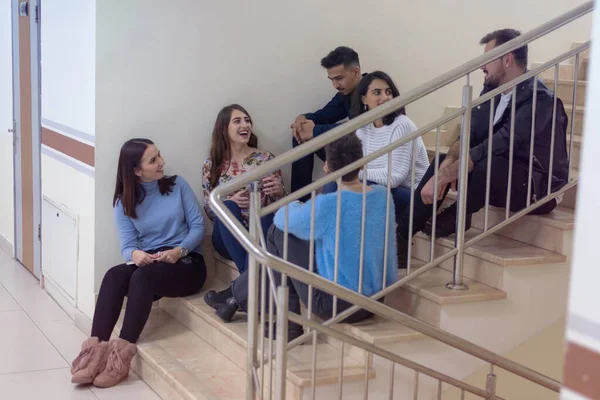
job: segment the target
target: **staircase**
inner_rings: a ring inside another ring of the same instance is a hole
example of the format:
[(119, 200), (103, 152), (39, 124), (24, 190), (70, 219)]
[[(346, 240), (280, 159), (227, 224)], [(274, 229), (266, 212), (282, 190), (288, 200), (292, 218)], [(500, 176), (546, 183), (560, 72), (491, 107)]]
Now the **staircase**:
[[(565, 311), (574, 223), (575, 190), (565, 193), (563, 201), (552, 214), (543, 216), (526, 216), (467, 249), (464, 261), (465, 282), (471, 289), (464, 291), (449, 291), (444, 285), (452, 280), (452, 259), (429, 271), (386, 296), (385, 304), (499, 354), (504, 353), (564, 316)], [(225, 288), (237, 275), (236, 267), (213, 252), (208, 234), (204, 244), (204, 253), (209, 269), (209, 280), (200, 294), (181, 299), (163, 299), (153, 312), (140, 341), (133, 368), (164, 400), (245, 399), (248, 336), (245, 314), (238, 313), (232, 323), (224, 324), (201, 299), (207, 290)], [(463, 379), (486, 364), (479, 360), (397, 323), (376, 317), (355, 325), (337, 324), (336, 329), (458, 379)], [(390, 379), (394, 378), (394, 399), (413, 399), (414, 371), (398, 366), (390, 374), (390, 362), (346, 344), (343, 353), (343, 399), (363, 399), (365, 388), (372, 399), (387, 398)], [(573, 168), (577, 168), (583, 135), (583, 120), (588, 56), (581, 55), (576, 104), (572, 105), (574, 67), (569, 64), (560, 65), (558, 94), (565, 104), (570, 119), (572, 107), (576, 107)], [(340, 341), (320, 334), (317, 346), (316, 399), (338, 396), (340, 366)], [(286, 399), (311, 399), (312, 346), (308, 343), (288, 351)], [(430, 239), (419, 233), (413, 240), (411, 268), (417, 269), (430, 260)], [(431, 399), (450, 388), (422, 375), (419, 381), (419, 399)], [(460, 133), (460, 118), (447, 123), (441, 130), (440, 144), (448, 148)], [(467, 239), (484, 230), (484, 210), (473, 216), (473, 228), (466, 233)], [(435, 256), (442, 254), (455, 247), (451, 237), (435, 241)], [(505, 210), (489, 207), (489, 225), (493, 226), (505, 219)], [(267, 389), (274, 390), (275, 380), (269, 380), (269, 368), (258, 373), (258, 379), (264, 379)], [(423, 136), (428, 148), (435, 147), (435, 131)], [(554, 84), (553, 69), (542, 76), (551, 89)], [(539, 399), (557, 398), (556, 394), (541, 388)], [(448, 106), (447, 114), (457, 109)], [(262, 330), (259, 325), (259, 350)]]

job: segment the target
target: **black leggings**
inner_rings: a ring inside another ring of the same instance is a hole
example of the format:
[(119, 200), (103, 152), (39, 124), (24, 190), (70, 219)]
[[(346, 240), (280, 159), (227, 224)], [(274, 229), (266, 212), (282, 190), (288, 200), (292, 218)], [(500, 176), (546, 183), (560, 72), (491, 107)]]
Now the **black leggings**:
[(191, 295), (198, 292), (206, 281), (207, 271), (203, 256), (192, 252), (188, 257), (174, 264), (162, 263), (155, 263), (140, 267), (133, 265), (122, 264), (111, 268), (104, 276), (96, 305), (92, 328), (91, 336), (96, 336), (102, 341), (108, 341), (120, 314), (125, 295), (128, 299), (120, 338), (136, 344), (150, 314), (153, 302), (163, 297), (182, 297)]

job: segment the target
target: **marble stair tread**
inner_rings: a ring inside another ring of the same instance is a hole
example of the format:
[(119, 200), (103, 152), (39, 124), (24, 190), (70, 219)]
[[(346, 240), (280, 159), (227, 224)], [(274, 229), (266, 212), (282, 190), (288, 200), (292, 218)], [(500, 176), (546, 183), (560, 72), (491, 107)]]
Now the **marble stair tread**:
[[(465, 250), (466, 254), (503, 266), (512, 266), (544, 264), (565, 262), (566, 256), (511, 239), (492, 234), (476, 243)], [(437, 239), (437, 243), (447, 248), (454, 248), (454, 234), (446, 238)], [(465, 240), (467, 241), (484, 232), (475, 228), (472, 228), (465, 233)], [(429, 241), (431, 238), (420, 232), (416, 235), (421, 239)]]
[[(540, 215), (528, 215), (521, 217), (519, 221), (516, 221), (511, 224), (526, 224), (530, 221), (534, 221), (546, 225), (565, 230), (573, 230), (575, 225), (575, 213), (573, 209), (558, 205), (550, 214)], [(489, 206), (489, 213), (494, 213), (500, 216), (503, 221), (506, 209), (497, 207)], [(456, 192), (449, 192), (446, 198), (456, 201)], [(484, 213), (483, 209), (477, 213)]]
[[(204, 302), (203, 297), (207, 290), (219, 290), (225, 288), (225, 284), (217, 282), (211, 284), (198, 294), (181, 299), (181, 304), (199, 317), (206, 321), (224, 335), (243, 348), (247, 348), (247, 323), (246, 314), (238, 312), (230, 323), (225, 323), (216, 315), (214, 310)], [(288, 359), (287, 378), (298, 386), (312, 386), (311, 380), (312, 370), (312, 346), (305, 344), (290, 350), (287, 355)], [(340, 359), (340, 352), (329, 344), (319, 341), (317, 345), (317, 383), (334, 383), (338, 379)], [(365, 370), (364, 361), (344, 355), (344, 381), (363, 379)], [(375, 370), (370, 370), (370, 377), (374, 377)], [(259, 332), (263, 331), (259, 327)]]
[(425, 337), (423, 334), (394, 321), (390, 321), (378, 315), (361, 322), (350, 324), (339, 324), (335, 327), (342, 330), (347, 334), (376, 345), (388, 343), (396, 343), (402, 341), (411, 340)]
[[(426, 272), (403, 286), (404, 289), (427, 299), (439, 305), (455, 304), (505, 299), (507, 296), (506, 292), (483, 284), (468, 278), (464, 278), (464, 283), (469, 286), (469, 290), (452, 290), (447, 288), (446, 284), (452, 281), (453, 276), (451, 272), (437, 267)], [(425, 264), (422, 260), (413, 259), (411, 263), (411, 269), (413, 272)], [(398, 277), (403, 277), (406, 275), (405, 269)]]
[[(138, 371), (136, 365), (142, 365), (134, 360), (133, 365), (135, 371), (158, 393), (169, 393), (174, 390), (180, 397), (187, 400), (222, 399), (239, 399), (244, 398), (246, 380), (244, 371), (210, 345), (172, 317), (160, 308), (154, 308), (146, 325), (138, 343), (138, 355), (145, 365)], [(114, 331), (118, 332), (122, 324), (122, 317)], [(156, 380), (155, 374), (162, 378)], [(146, 369), (153, 369), (153, 374)]]

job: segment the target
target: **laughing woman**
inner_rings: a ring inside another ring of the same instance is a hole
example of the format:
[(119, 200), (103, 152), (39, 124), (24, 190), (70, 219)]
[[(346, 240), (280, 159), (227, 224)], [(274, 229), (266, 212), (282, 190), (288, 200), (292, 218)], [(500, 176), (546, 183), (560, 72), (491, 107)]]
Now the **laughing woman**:
[[(257, 148), (258, 140), (252, 129), (252, 121), (247, 111), (239, 105), (233, 104), (222, 109), (217, 116), (213, 132), (210, 154), (203, 167), (203, 183), (205, 211), (214, 224), (212, 240), (214, 248), (221, 256), (234, 261), (241, 274), (247, 269), (248, 257), (247, 252), (221, 221), (215, 217), (210, 207), (208, 199), (211, 191), (216, 187), (274, 158), (270, 152)], [(261, 207), (266, 206), (278, 200), (285, 195), (285, 191), (281, 171), (279, 170), (271, 175), (261, 178)], [(224, 199), (224, 203), (237, 219), (242, 222), (244, 226), (249, 227), (249, 193), (247, 187)], [(205, 296), (206, 302), (213, 307), (230, 297), (231, 293), (217, 293), (210, 290)], [(263, 232), (267, 232), (273, 220), (273, 214), (262, 217), (261, 222)]]
[[(112, 387), (128, 377), (132, 357), (136, 354), (136, 343), (150, 314), (153, 301), (163, 297), (180, 297), (192, 295), (201, 289), (206, 279), (206, 266), (199, 247), (204, 234), (204, 224), (201, 210), (193, 191), (183, 178), (176, 176), (165, 177), (163, 169), (165, 162), (156, 146), (149, 139), (131, 139), (123, 145), (120, 152), (113, 204), (124, 263), (110, 269), (104, 276), (97, 301), (90, 338), (84, 342), (79, 356), (72, 362), (72, 383), (83, 384), (93, 383), (97, 387)], [(128, 299), (119, 338), (108, 342), (120, 314), (125, 295)]]

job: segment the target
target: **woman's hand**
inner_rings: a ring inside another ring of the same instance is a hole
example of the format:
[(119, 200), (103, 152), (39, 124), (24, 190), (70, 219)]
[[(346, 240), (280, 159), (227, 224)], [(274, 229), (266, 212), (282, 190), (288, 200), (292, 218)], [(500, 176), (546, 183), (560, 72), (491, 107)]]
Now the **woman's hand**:
[(144, 266), (153, 263), (159, 257), (156, 254), (152, 255), (140, 250), (134, 250), (132, 253), (132, 261), (138, 266)]
[(248, 209), (250, 205), (249, 195), (248, 188), (237, 192), (228, 199), (232, 201), (233, 201), (242, 209)]
[(181, 254), (181, 249), (180, 247), (176, 247), (176, 248), (157, 253), (157, 257), (154, 262), (163, 262), (167, 263), (172, 264), (176, 263), (180, 258)]
[(284, 190), (281, 179), (278, 176), (273, 175), (263, 178), (263, 193), (266, 195), (272, 195), (283, 196)]

